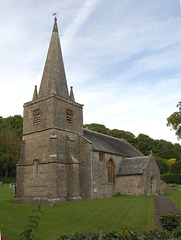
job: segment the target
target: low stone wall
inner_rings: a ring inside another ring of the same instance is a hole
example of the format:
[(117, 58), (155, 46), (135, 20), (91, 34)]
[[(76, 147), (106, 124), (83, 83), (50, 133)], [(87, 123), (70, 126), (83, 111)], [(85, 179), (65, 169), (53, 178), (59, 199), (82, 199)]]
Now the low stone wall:
[(15, 196), (14, 195), (13, 201), (14, 203), (23, 204), (35, 204), (46, 205), (53, 206), (54, 204), (67, 201), (67, 199), (59, 198), (54, 198), (50, 199), (46, 198), (41, 198), (35, 197), (37, 198), (26, 197), (18, 198)]

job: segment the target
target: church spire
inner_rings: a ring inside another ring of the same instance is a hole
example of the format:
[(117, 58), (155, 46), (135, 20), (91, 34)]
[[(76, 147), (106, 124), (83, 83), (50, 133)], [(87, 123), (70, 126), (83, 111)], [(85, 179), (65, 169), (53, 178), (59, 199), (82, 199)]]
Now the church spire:
[(33, 99), (31, 100), (36, 100), (38, 98), (37, 87), (35, 84), (34, 94), (33, 95)]
[(40, 87), (39, 94), (39, 98), (49, 95), (52, 91), (52, 85), (55, 90), (56, 88), (56, 94), (60, 96), (68, 99), (69, 97), (66, 78), (64, 67), (59, 37), (58, 30), (57, 22), (57, 18), (55, 16), (53, 30), (50, 43), (48, 52), (46, 60), (43, 74)]
[(73, 87), (71, 85), (70, 90), (70, 99), (71, 101), (75, 101), (73, 90)]

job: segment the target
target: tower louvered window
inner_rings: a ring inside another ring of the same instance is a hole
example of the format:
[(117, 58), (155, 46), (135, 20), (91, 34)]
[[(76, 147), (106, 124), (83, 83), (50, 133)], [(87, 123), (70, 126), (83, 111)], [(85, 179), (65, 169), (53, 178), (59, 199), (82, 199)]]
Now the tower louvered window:
[(67, 124), (72, 124), (73, 118), (73, 114), (72, 110), (68, 109), (66, 111), (66, 120)]
[(40, 109), (36, 110), (33, 112), (34, 118), (34, 124), (36, 125), (40, 123), (40, 110), (38, 110)]

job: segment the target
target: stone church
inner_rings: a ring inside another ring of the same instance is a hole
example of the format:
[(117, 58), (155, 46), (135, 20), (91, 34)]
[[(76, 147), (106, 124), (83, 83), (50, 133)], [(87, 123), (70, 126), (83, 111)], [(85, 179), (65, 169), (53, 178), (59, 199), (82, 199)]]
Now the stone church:
[(17, 180), (16, 195), (14, 199), (15, 203), (34, 203), (38, 202), (48, 204), (64, 201), (97, 198), (104, 198), (111, 197), (117, 193), (131, 195), (157, 195), (161, 192), (160, 177), (160, 173), (153, 156), (145, 156), (126, 141), (88, 130), (83, 128), (83, 105), (76, 102), (74, 96), (73, 89), (71, 86), (69, 94), (62, 56), (57, 24), (57, 20), (55, 17), (51, 39), (39, 90), (35, 87), (32, 101), (28, 102), (24, 104), (23, 128), (23, 137), (21, 147), (20, 159), (17, 165)]

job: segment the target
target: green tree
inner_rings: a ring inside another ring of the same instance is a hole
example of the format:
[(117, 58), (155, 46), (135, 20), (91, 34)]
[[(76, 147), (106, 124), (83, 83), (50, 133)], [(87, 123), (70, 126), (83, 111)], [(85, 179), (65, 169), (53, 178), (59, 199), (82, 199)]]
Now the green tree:
[(153, 147), (152, 149), (155, 156), (165, 159), (176, 158), (177, 154), (175, 153), (173, 144), (170, 142), (168, 142), (164, 140), (154, 140)]
[(136, 143), (135, 135), (132, 133), (127, 131), (115, 129), (111, 130), (108, 132), (108, 135), (118, 138), (122, 139), (120, 138), (122, 138), (129, 142), (130, 144), (135, 145)]
[(104, 134), (108, 134), (109, 130), (109, 129), (104, 126), (105, 125), (94, 123), (90, 123), (92, 124), (86, 124), (85, 123), (84, 128), (88, 128), (90, 130), (99, 132)]
[(13, 116), (12, 116), (5, 118), (0, 117), (0, 132), (2, 129), (9, 128), (7, 127), (14, 129), (18, 135), (20, 139), (22, 138), (23, 126), (23, 119), (21, 115), (15, 115)]
[(170, 115), (167, 119), (167, 126), (171, 127), (172, 130), (176, 131), (175, 135), (176, 134), (178, 139), (181, 139), (181, 102), (179, 102), (176, 107), (178, 107), (178, 111), (173, 113), (173, 114)]
[(0, 175), (3, 176), (7, 177), (10, 176), (15, 176), (15, 174), (16, 164), (19, 159), (20, 145), (20, 139), (17, 132), (13, 129), (9, 127), (6, 127), (0, 131)]
[(181, 160), (181, 145), (179, 143), (175, 143), (173, 146), (174, 151), (175, 153), (175, 157), (177, 160)]
[(181, 161), (176, 161), (173, 165), (172, 163), (171, 169), (171, 173), (176, 174), (181, 174)]
[(139, 150), (145, 155), (149, 155), (151, 150), (152, 150), (154, 142), (154, 140), (147, 135), (143, 134), (139, 134), (136, 140), (137, 140), (136, 147)]
[(156, 161), (161, 174), (166, 174), (170, 173), (171, 165), (168, 161), (167, 159), (163, 159), (158, 157), (156, 157)]

